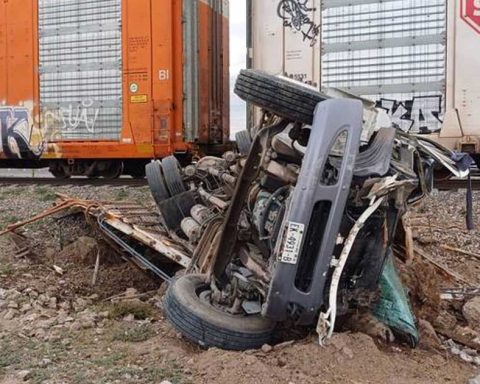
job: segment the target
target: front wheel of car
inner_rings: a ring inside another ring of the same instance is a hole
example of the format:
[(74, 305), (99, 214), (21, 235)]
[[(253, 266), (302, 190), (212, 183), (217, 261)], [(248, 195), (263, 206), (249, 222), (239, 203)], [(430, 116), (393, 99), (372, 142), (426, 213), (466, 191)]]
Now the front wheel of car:
[(241, 350), (257, 349), (264, 345), (272, 342), (275, 328), (275, 324), (259, 315), (234, 315), (226, 312), (210, 303), (208, 299), (210, 287), (206, 282), (206, 275), (186, 275), (173, 282), (167, 292), (164, 304), (164, 308), (168, 319), (175, 329), (179, 331), (185, 338), (205, 348), (216, 347), (221, 349), (242, 351)]

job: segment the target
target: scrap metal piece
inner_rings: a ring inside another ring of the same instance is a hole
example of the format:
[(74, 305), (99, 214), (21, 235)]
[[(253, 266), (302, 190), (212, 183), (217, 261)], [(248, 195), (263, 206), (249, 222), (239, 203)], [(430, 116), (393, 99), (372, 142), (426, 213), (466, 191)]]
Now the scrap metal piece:
[(368, 219), (374, 214), (384, 201), (385, 199), (382, 197), (373, 202), (365, 211), (356, 222), (352, 228), (344, 244), (344, 246), (339, 258), (334, 263), (335, 268), (331, 280), (329, 295), (329, 304), (327, 312), (322, 313), (317, 328), (317, 332), (319, 335), (319, 341), (321, 345), (324, 345), (325, 341), (331, 338), (333, 334), (336, 320), (337, 310), (337, 298), (341, 277), (349, 256), (354, 243), (360, 231)]

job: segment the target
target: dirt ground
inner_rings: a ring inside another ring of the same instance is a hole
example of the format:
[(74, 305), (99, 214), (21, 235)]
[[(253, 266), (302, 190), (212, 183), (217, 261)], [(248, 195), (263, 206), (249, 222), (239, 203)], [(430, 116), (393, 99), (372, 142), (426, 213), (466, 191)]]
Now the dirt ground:
[[(241, 353), (227, 352), (215, 349), (203, 350), (185, 341), (169, 325), (163, 316), (161, 298), (162, 287), (131, 266), (119, 260), (102, 242), (80, 216), (44, 220), (27, 227), (23, 234), (27, 237), (30, 250), (15, 245), (9, 237), (0, 237), (0, 384), (29, 382), (33, 384), (180, 383), (295, 383), (344, 383), (349, 384), (390, 383), (465, 383), (480, 373), (477, 365), (464, 363), (443, 340), (432, 343), (427, 341), (438, 336), (428, 333), (422, 347), (414, 350), (400, 344), (386, 345), (362, 333), (338, 333), (327, 347), (320, 347), (313, 334), (305, 339)], [(443, 249), (442, 244), (476, 253), (479, 248), (480, 231), (464, 231), (464, 193), (442, 192), (430, 198), (412, 212), (409, 219), (417, 246), (437, 262), (460, 275), (474, 287), (480, 284), (480, 260)], [(28, 186), (0, 186), (0, 227), (28, 217), (52, 205), (56, 191), (77, 197), (117, 201), (130, 200), (154, 206), (147, 188), (77, 187), (56, 188)], [(460, 316), (461, 308), (432, 299), (421, 280), (431, 280), (433, 289), (446, 288), (456, 285), (433, 269), (420, 267), (426, 263), (419, 261), (413, 269), (402, 268), (409, 287), (419, 289), (414, 300), (420, 317), (434, 324), (448, 315), (454, 326), (466, 326)], [(92, 284), (96, 255), (100, 249), (102, 257), (96, 285)], [(475, 198), (476, 219), (480, 229), (480, 193)]]

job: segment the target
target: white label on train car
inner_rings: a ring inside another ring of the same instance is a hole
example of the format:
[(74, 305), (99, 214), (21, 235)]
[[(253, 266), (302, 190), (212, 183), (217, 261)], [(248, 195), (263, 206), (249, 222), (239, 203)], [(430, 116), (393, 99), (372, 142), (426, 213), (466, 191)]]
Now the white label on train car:
[(282, 254), (279, 260), (283, 263), (291, 264), (295, 265), (297, 263), (301, 248), (305, 228), (304, 224), (300, 223), (290, 222), (288, 227), (284, 246)]

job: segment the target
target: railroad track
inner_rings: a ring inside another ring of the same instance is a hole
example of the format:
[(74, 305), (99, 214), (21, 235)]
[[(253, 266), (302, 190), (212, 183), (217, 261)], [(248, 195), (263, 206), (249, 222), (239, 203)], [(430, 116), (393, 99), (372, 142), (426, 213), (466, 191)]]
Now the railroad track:
[(59, 186), (119, 186), (140, 187), (148, 185), (147, 180), (145, 179), (140, 179), (122, 178), (110, 180), (98, 178), (100, 179), (76, 178), (66, 179), (44, 178), (35, 178), (13, 177), (0, 177), (0, 185), (36, 185)]
[[(467, 188), (467, 180), (459, 179), (448, 179), (450, 180), (435, 181), (435, 188), (442, 190), (468, 189)], [(475, 177), (473, 178), (472, 179), (472, 186), (474, 190), (480, 190), (480, 178), (476, 177)]]

